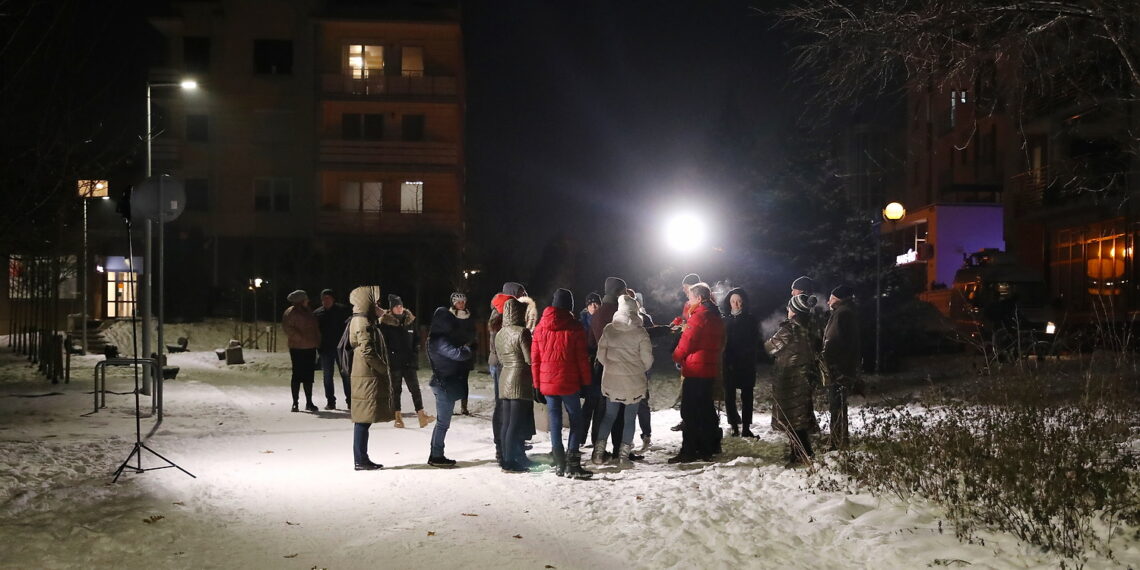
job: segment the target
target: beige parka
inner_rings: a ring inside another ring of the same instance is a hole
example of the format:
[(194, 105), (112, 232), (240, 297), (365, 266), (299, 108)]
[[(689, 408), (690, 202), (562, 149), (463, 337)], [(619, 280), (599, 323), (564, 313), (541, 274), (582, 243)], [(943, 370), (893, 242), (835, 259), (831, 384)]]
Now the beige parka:
[(351, 418), (354, 423), (375, 423), (392, 421), (394, 417), (391, 401), (390, 378), (388, 363), (388, 354), (383, 338), (374, 322), (364, 315), (375, 315), (375, 304), (380, 295), (380, 286), (362, 286), (354, 289), (348, 296), (354, 310), (349, 325), (349, 340), (353, 348), (353, 360), (350, 374), (351, 384)]

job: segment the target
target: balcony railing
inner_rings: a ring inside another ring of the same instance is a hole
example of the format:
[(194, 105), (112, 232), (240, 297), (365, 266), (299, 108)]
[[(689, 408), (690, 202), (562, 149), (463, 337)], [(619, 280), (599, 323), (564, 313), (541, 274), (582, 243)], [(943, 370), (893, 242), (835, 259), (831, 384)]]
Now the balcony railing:
[(320, 144), (319, 159), (324, 164), (380, 164), (403, 165), (429, 165), (454, 167), (458, 165), (458, 146), (452, 143), (393, 141), (322, 140)]
[(316, 230), (318, 234), (331, 235), (358, 235), (362, 234), (387, 235), (430, 233), (451, 233), (458, 234), (462, 228), (459, 212), (428, 212), (415, 214), (396, 212), (369, 213), (337, 211), (323, 211), (318, 214)]
[(383, 75), (362, 79), (358, 79), (342, 74), (323, 74), (322, 79), (322, 91), (326, 94), (366, 96), (417, 96), (452, 97), (457, 94), (457, 82), (455, 77), (426, 75), (420, 76)]

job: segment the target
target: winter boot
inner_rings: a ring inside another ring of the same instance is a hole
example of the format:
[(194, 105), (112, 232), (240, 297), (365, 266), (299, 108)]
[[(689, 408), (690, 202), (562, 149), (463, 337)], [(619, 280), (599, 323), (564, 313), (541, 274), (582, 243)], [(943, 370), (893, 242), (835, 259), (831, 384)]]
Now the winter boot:
[(554, 472), (557, 476), (562, 477), (566, 474), (566, 455), (564, 451), (554, 450), (552, 453), (552, 464)]
[(643, 434), (641, 437), (642, 441), (642, 451), (648, 450), (651, 446), (651, 436), (647, 434)]
[(404, 421), (403, 423), (402, 415), (400, 411), (396, 411), (394, 414), (394, 428), (404, 428), (405, 426)]
[(739, 426), (735, 424), (731, 424), (731, 436), (734, 437), (739, 437), (741, 432), (740, 431)]
[(747, 438), (754, 438), (756, 437), (750, 429), (750, 427), (744, 427), (741, 432), (741, 436)]
[(592, 453), (591, 462), (595, 465), (603, 465), (606, 461), (606, 443), (604, 440), (600, 440), (595, 443)]
[(310, 401), (305, 407), (306, 411), (313, 412), (318, 412), (319, 410), (317, 406), (315, 405)]
[(436, 418), (427, 414), (422, 408), (416, 412), (418, 417), (420, 428), (425, 427), (435, 420)]
[(297, 412), (299, 411), (299, 407), (297, 402), (294, 402), (292, 405), (291, 412)]
[(594, 473), (585, 469), (581, 466), (581, 451), (574, 451), (567, 454), (566, 465), (566, 476), (573, 479), (590, 479)]
[(632, 458), (632, 443), (622, 443), (620, 448), (615, 458), (615, 462), (620, 469), (628, 469), (633, 467)]

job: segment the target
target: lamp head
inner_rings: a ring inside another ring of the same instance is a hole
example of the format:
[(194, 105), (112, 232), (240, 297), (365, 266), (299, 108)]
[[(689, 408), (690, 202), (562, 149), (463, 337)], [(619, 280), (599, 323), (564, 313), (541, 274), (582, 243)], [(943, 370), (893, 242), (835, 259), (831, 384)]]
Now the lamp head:
[(884, 207), (882, 214), (884, 219), (892, 222), (900, 220), (907, 214), (905, 208), (900, 202), (891, 202)]
[(179, 84), (182, 89), (187, 90), (195, 90), (198, 88), (198, 84), (196, 80), (192, 79), (183, 79)]

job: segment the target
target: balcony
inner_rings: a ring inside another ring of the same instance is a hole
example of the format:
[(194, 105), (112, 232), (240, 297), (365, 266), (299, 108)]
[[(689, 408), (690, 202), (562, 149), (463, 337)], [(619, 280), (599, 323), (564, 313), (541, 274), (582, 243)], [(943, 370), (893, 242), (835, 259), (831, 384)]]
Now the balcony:
[(1008, 189), (1012, 194), (1015, 214), (1019, 215), (1041, 208), (1044, 202), (1045, 194), (1049, 184), (1048, 166), (1044, 166), (1023, 172), (1010, 178)]
[(382, 98), (387, 97), (401, 98), (406, 97), (455, 97), (458, 91), (456, 78), (445, 76), (412, 76), (386, 75), (364, 79), (355, 79), (342, 73), (322, 75), (322, 93), (329, 95), (338, 95)]
[(322, 140), (319, 149), (319, 159), (322, 164), (353, 165), (409, 165), (418, 167), (431, 166), (454, 168), (459, 165), (458, 144), (452, 143), (392, 141)]
[(448, 212), (428, 212), (417, 214), (405, 214), (398, 212), (367, 213), (336, 211), (323, 211), (318, 213), (316, 233), (322, 235), (370, 235), (385, 236), (423, 234), (440, 234), (447, 233), (459, 235), (461, 229), (461, 220), (458, 211)]

